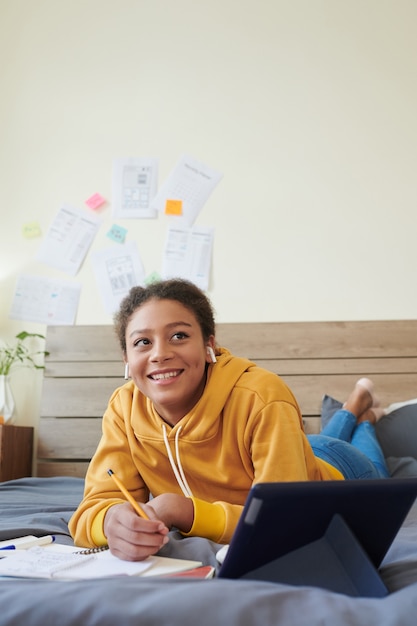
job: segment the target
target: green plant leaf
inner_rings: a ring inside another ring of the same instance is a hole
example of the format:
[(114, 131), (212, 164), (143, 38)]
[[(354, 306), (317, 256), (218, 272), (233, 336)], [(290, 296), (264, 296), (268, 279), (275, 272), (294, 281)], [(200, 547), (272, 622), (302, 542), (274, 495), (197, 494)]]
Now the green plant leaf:
[(38, 339), (45, 340), (45, 338), (42, 334), (36, 333), (30, 333), (26, 331), (22, 331), (16, 335), (17, 342), (13, 346), (6, 344), (0, 348), (0, 375), (9, 375), (11, 370), (16, 366), (25, 366), (36, 369), (44, 369), (44, 365), (37, 362), (37, 358), (48, 356), (49, 352), (45, 350), (31, 350), (25, 342), (29, 339)]

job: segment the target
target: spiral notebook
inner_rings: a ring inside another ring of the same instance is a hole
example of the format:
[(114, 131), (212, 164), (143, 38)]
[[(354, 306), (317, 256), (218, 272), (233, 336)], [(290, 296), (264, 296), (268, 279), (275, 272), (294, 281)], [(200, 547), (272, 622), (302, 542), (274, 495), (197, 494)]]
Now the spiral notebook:
[(132, 562), (119, 559), (108, 550), (92, 553), (84, 553), (78, 548), (56, 544), (43, 547), (38, 546), (23, 550), (11, 550), (1, 554), (0, 563), (0, 577), (62, 579), (68, 580), (75, 579), (100, 578), (118, 576), (162, 576), (188, 570), (203, 565), (200, 561), (187, 560), (156, 556), (149, 557), (145, 560)]

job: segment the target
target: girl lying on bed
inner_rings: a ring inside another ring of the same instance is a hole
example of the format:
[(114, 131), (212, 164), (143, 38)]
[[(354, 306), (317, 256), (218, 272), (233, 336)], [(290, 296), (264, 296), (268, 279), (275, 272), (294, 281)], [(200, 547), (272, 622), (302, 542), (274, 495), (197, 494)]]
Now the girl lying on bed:
[[(127, 382), (113, 393), (103, 418), (103, 434), (86, 476), (84, 497), (70, 522), (70, 530), (78, 546), (108, 546), (114, 554), (125, 560), (141, 560), (157, 552), (167, 542), (169, 529), (176, 528), (186, 536), (202, 536), (219, 543), (229, 543), (250, 488), (255, 482), (337, 480), (390, 477), (383, 454), (377, 441), (373, 425), (381, 413), (374, 398), (372, 382), (367, 378), (358, 381), (342, 409), (336, 413), (320, 435), (305, 436), (299, 407), (291, 391), (278, 376), (216, 345), (214, 316), (211, 303), (203, 292), (188, 281), (174, 279), (132, 288), (115, 317), (115, 326), (125, 360)], [(125, 500), (108, 473), (110, 467), (150, 518), (139, 517), (130, 503)]]

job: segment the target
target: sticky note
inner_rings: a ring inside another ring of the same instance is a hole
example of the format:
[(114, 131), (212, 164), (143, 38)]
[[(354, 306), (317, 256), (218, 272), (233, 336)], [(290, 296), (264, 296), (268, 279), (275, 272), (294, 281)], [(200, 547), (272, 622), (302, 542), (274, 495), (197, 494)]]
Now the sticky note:
[(145, 278), (145, 285), (148, 285), (155, 282), (158, 282), (161, 278), (158, 272), (154, 271)]
[(170, 199), (166, 200), (165, 210), (165, 214), (170, 215), (182, 215), (182, 200), (179, 200)]
[(108, 237), (114, 241), (120, 243), (124, 243), (127, 232), (127, 229), (117, 225), (118, 224), (113, 224), (113, 225), (109, 231), (108, 230), (107, 237)]
[(94, 210), (101, 206), (103, 204), (104, 204), (105, 200), (99, 193), (95, 193), (89, 198), (85, 201), (85, 204), (90, 208)]
[(41, 234), (41, 230), (38, 222), (31, 222), (23, 225), (22, 230), (23, 236), (27, 238), (31, 238), (40, 236)]

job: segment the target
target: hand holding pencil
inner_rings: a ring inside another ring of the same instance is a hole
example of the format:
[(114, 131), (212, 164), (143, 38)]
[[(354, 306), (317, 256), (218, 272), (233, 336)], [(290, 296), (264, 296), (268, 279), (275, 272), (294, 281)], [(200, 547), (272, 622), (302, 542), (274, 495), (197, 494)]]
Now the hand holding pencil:
[[(136, 501), (123, 483), (112, 470), (108, 468), (107, 472), (125, 498), (127, 503), (110, 506), (104, 517), (104, 533), (111, 551), (116, 556), (125, 560), (142, 560), (158, 552), (168, 540), (168, 534), (169, 530), (163, 521), (150, 517), (143, 506)], [(130, 507), (126, 506), (129, 502)]]
[(122, 493), (130, 503), (140, 517), (149, 520), (149, 517), (143, 509), (135, 499), (132, 496), (121, 481), (118, 478), (111, 469), (108, 469), (108, 473), (115, 482), (118, 487)]

